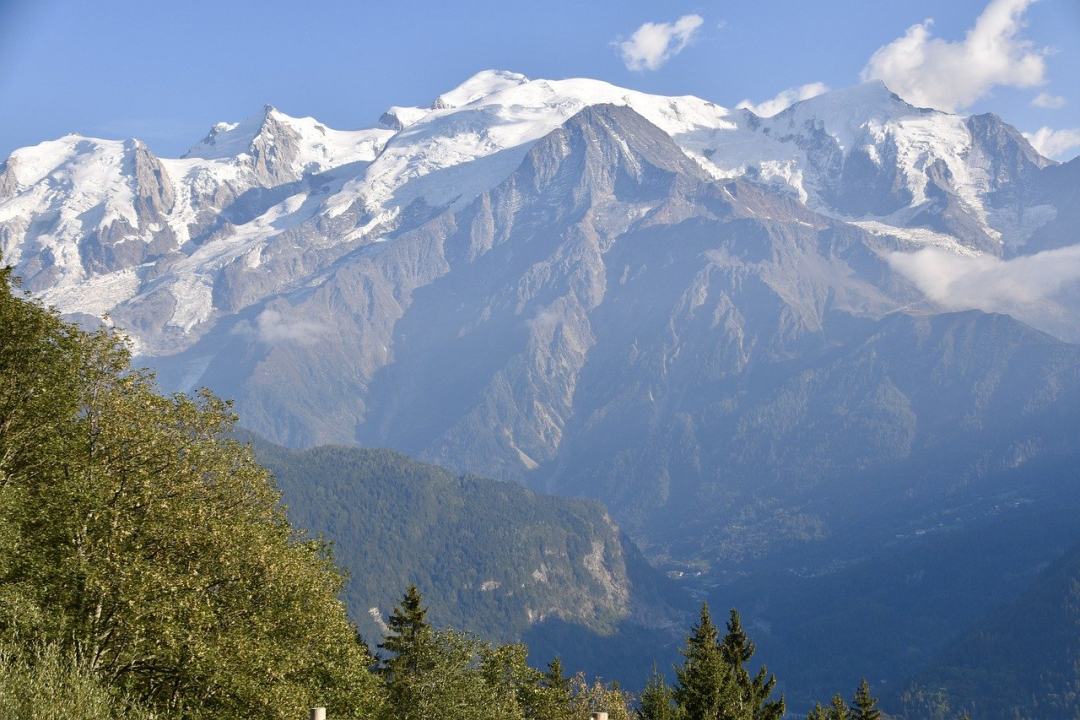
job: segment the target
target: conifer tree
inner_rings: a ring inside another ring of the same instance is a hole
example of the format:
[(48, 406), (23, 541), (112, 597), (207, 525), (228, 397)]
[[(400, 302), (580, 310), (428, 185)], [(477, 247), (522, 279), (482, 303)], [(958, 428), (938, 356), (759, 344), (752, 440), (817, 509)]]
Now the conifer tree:
[(544, 673), (527, 665), (528, 647), (522, 643), (495, 646), (482, 645), (479, 650), (479, 668), (486, 686), (487, 699), (477, 698), (472, 702), (485, 702), (491, 706), (500, 708), (498, 717), (508, 719), (518, 715), (535, 720), (570, 720), (566, 714), (560, 714), (549, 689), (543, 685)]
[(881, 720), (882, 714), (877, 708), (877, 699), (871, 694), (869, 684), (867, 680), (863, 677), (855, 694), (853, 701), (854, 711), (852, 714), (852, 720)]
[(531, 716), (537, 720), (568, 720), (574, 716), (573, 702), (572, 679), (566, 676), (559, 658), (554, 658), (548, 665), (540, 680), (540, 701)]
[(674, 698), (672, 687), (668, 686), (664, 677), (654, 666), (652, 674), (642, 692), (640, 699), (640, 706), (637, 716), (640, 720), (676, 720), (676, 709), (673, 704)]
[(570, 693), (570, 680), (564, 673), (560, 658), (557, 657), (550, 661), (545, 672), (543, 681), (545, 686), (550, 689), (566, 693)]
[(811, 709), (807, 716), (807, 720), (829, 720), (828, 710), (819, 703), (815, 703), (815, 707)]
[(736, 609), (731, 608), (726, 634), (721, 645), (722, 656), (730, 671), (732, 679), (739, 692), (739, 713), (750, 720), (780, 720), (784, 715), (786, 708), (783, 697), (774, 701), (769, 700), (776, 683), (776, 678), (768, 673), (767, 668), (763, 665), (755, 676), (751, 677), (745, 665), (753, 656), (757, 649), (742, 627), (740, 616)]
[(718, 631), (712, 620), (707, 603), (702, 606), (699, 622), (693, 629), (682, 652), (685, 659), (683, 665), (676, 670), (677, 680), (673, 695), (681, 716), (690, 720), (709, 720), (726, 717), (728, 712), (737, 702), (737, 695), (720, 648)]
[(421, 660), (424, 655), (422, 648), (431, 641), (432, 629), (426, 618), (427, 608), (423, 607), (421, 594), (415, 585), (410, 585), (399, 606), (395, 607), (387, 623), (390, 633), (378, 647), (395, 654), (384, 661), (384, 668), (390, 676), (392, 684), (394, 675), (417, 674), (422, 670)]
[(828, 714), (828, 720), (850, 720), (850, 709), (840, 694), (835, 694), (832, 699)]

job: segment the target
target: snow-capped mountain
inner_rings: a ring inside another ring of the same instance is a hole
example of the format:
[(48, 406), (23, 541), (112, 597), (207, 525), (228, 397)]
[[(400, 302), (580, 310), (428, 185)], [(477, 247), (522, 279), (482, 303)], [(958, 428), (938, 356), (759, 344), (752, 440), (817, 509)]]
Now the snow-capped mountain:
[[(375, 158), (393, 132), (383, 127), (357, 131), (334, 131), (310, 118), (292, 118), (269, 106), (260, 114), (239, 123), (220, 123), (181, 159), (157, 158), (142, 142), (100, 140), (73, 135), (15, 151), (0, 168), (0, 254), (16, 268), (28, 288), (67, 313), (95, 316), (111, 313), (129, 330), (137, 348), (151, 351), (167, 348), (215, 315), (215, 275), (235, 258), (255, 267), (264, 239), (279, 234), (287, 224), (312, 215), (318, 206), (303, 203), (308, 192), (334, 184), (333, 169), (344, 168), (350, 176)], [(156, 305), (157, 312), (132, 315), (124, 304), (145, 300)]]
[(384, 128), (349, 131), (334, 130), (309, 117), (293, 118), (267, 105), (261, 114), (237, 123), (217, 123), (206, 137), (187, 152), (183, 158), (224, 159), (247, 164), (256, 172), (260, 185), (271, 186), (300, 179), (304, 176), (323, 172), (332, 168), (356, 162), (372, 162), (394, 132)]
[[(894, 597), (945, 598), (974, 588), (1000, 600), (1022, 582), (989, 557), (943, 557), (935, 593), (925, 593), (903, 559), (953, 529), (1009, 542), (1022, 527), (1024, 563), (1034, 567), (1075, 527), (1080, 384), (1077, 314), (1046, 312), (1049, 296), (1027, 293), (1049, 263), (1060, 295), (1080, 308), (1076, 268), (1080, 160), (1057, 164), (1038, 155), (1021, 135), (993, 115), (966, 117), (911, 106), (877, 82), (820, 95), (767, 118), (692, 97), (659, 97), (588, 79), (548, 81), (488, 70), (435, 99), (427, 108), (391, 106), (372, 128), (343, 132), (269, 109), (244, 122), (219, 124), (182, 159), (157, 158), (142, 143), (69, 137), (14, 152), (0, 171), (0, 251), (36, 295), (87, 321), (105, 314), (128, 332), (167, 390), (207, 387), (235, 400), (242, 425), (280, 443), (299, 447), (330, 443), (388, 447), (464, 472), (516, 480), (545, 491), (598, 498), (654, 559), (674, 570), (693, 568), (704, 592), (748, 582), (761, 615), (808, 590), (844, 598), (884, 556)], [(965, 292), (1000, 294), (1037, 311), (1012, 317), (945, 302), (955, 264), (979, 270)], [(914, 633), (966, 623), (963, 602), (942, 601), (891, 619)], [(911, 667), (909, 635), (887, 633), (878, 659), (898, 678)], [(929, 285), (918, 283), (903, 263), (930, 256)], [(829, 637), (865, 638), (844, 628)], [(819, 624), (811, 617), (791, 637)]]
[(470, 201), (510, 175), (533, 144), (585, 107), (601, 104), (627, 105), (672, 137), (682, 150), (714, 178), (750, 177), (789, 191), (813, 208), (917, 248), (926, 244), (1006, 256), (1057, 213), (1053, 205), (1014, 207), (994, 193), (1048, 165), (1019, 134), (992, 116), (970, 118), (909, 106), (877, 81), (802, 101), (772, 118), (759, 118), (747, 110), (730, 110), (699, 98), (652, 96), (591, 79), (531, 80), (517, 73), (484, 71), (436, 99), (429, 108), (390, 107), (376, 127), (355, 131), (334, 130), (311, 118), (292, 118), (271, 107), (239, 123), (219, 123), (181, 159), (156, 158), (140, 141), (109, 141), (71, 136), (14, 152), (0, 171), (0, 250), (31, 289), (66, 312), (97, 316), (107, 313), (129, 331), (141, 352), (160, 355), (186, 346), (223, 316), (286, 288), (354, 247), (378, 242)]

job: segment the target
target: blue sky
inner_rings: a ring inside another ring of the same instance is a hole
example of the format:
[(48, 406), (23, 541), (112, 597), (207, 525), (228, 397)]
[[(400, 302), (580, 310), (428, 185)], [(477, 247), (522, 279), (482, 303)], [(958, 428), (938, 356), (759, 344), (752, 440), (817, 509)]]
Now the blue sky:
[[(877, 74), (917, 95), (958, 104), (961, 112), (996, 112), (1023, 131), (1080, 131), (1080, 3), (1076, 0), (992, 0), (1015, 11), (1004, 51), (1035, 58), (1036, 69), (991, 56), (1001, 48), (966, 48), (961, 44), (990, 0), (880, 2), (868, 0), (719, 0), (708, 2), (598, 2), (459, 0), (455, 2), (235, 2), (192, 0), (183, 3), (124, 0), (0, 0), (0, 158), (16, 147), (73, 132), (109, 138), (141, 137), (160, 155), (177, 155), (201, 138), (214, 122), (251, 116), (267, 102), (292, 115), (313, 115), (334, 128), (369, 127), (388, 105), (425, 104), (480, 69), (499, 68), (547, 78), (588, 76), (655, 93), (697, 95), (730, 107), (747, 98), (756, 103), (813, 82), (837, 88), (856, 83), (874, 56)], [(645, 23), (675, 23), (683, 17), (683, 25), (653, 26), (652, 40), (662, 43), (672, 32), (666, 55), (625, 55), (620, 48)], [(919, 68), (904, 68), (914, 49), (929, 59)], [(934, 19), (901, 42), (910, 27)], [(1041, 93), (1043, 108), (1031, 103)]]

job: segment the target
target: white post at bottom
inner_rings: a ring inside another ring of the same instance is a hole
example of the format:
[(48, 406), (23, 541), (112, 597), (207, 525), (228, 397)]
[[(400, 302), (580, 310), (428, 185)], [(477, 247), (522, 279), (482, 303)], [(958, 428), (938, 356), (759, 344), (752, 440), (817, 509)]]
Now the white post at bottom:
[(590, 720), (608, 720), (608, 712), (592, 712), (590, 715)]
[(326, 707), (315, 707), (310, 709), (309, 720), (326, 720)]

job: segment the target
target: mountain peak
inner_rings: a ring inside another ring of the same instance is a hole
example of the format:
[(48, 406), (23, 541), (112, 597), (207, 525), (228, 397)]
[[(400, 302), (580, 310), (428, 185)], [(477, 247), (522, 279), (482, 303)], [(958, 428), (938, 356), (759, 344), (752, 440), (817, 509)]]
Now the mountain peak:
[(247, 151), (255, 138), (259, 135), (266, 123), (280, 113), (272, 105), (266, 104), (261, 112), (238, 122), (219, 122), (213, 125), (208, 133), (202, 140), (182, 156), (185, 158), (217, 159), (236, 156)]
[(634, 164), (638, 164), (633, 158), (639, 158), (659, 169), (671, 172), (680, 172), (703, 180), (706, 176), (700, 166), (690, 159), (667, 133), (631, 106), (612, 103), (600, 103), (585, 107), (566, 122), (563, 126), (573, 132), (589, 135), (594, 143), (603, 143)]
[(851, 86), (832, 90), (808, 99), (797, 102), (780, 114), (801, 115), (805, 114), (822, 115), (831, 115), (842, 114), (849, 118), (892, 117), (899, 115), (924, 113), (933, 111), (916, 107), (908, 103), (887, 87), (883, 81), (875, 79)]
[(563, 195), (569, 187), (575, 203), (592, 204), (605, 197), (637, 202), (658, 201), (669, 194), (679, 177), (708, 180), (706, 173), (681, 150), (670, 136), (630, 106), (601, 102), (582, 109), (532, 147), (519, 171), (518, 180), (528, 178), (527, 183), (539, 192)]
[(429, 109), (407, 106), (391, 106), (379, 117), (379, 124), (392, 130), (397, 131), (402, 130), (418, 121), (431, 111)]
[(454, 108), (466, 105), (500, 91), (530, 82), (525, 75), (508, 71), (490, 69), (478, 72), (464, 82), (448, 92), (442, 94), (433, 102), (431, 107), (436, 110)]
[(302, 135), (306, 127), (316, 128), (324, 127), (313, 118), (299, 118), (288, 115), (271, 104), (265, 104), (259, 113), (250, 116), (238, 122), (217, 122), (201, 141), (190, 149), (183, 157), (188, 158), (216, 159), (227, 158), (250, 152), (252, 144), (261, 136), (270, 137), (275, 133), (275, 129), (283, 127)]

